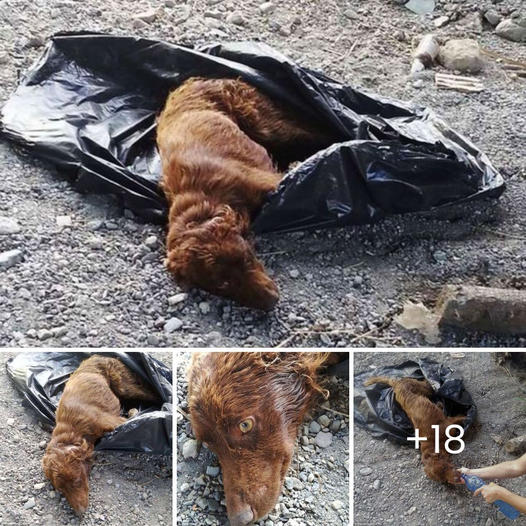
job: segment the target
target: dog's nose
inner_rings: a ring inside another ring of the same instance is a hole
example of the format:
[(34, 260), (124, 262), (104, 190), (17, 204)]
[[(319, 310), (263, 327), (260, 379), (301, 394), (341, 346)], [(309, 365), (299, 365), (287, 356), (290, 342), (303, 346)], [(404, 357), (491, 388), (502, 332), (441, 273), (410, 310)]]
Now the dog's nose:
[(252, 522), (254, 518), (253, 512), (249, 506), (242, 511), (231, 517), (229, 517), (230, 522), (230, 526), (246, 526)]

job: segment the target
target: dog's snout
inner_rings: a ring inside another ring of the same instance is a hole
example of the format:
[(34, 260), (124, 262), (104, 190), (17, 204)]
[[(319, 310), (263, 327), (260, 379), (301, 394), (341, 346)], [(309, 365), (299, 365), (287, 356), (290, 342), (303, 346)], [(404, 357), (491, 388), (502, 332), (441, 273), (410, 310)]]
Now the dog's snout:
[(230, 522), (230, 526), (247, 526), (253, 521), (254, 517), (253, 513), (250, 507), (247, 506), (246, 508), (239, 512), (229, 518)]

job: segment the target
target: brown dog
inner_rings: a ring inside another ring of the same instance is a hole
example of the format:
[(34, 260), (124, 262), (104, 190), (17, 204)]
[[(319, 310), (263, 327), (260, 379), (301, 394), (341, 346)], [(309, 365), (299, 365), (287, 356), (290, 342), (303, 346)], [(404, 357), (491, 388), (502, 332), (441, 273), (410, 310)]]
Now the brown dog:
[(189, 384), (188, 394), (191, 423), (196, 438), (204, 442), (217, 455), (221, 465), (228, 516), (231, 526), (244, 526), (263, 516), (273, 508), (277, 500), (293, 454), (298, 429), (306, 413), (320, 394), (329, 396), (321, 387), (319, 374), (325, 365), (346, 357), (343, 353), (281, 352), (207, 352), (194, 353), (188, 374)]
[(170, 94), (158, 121), (157, 142), (162, 162), (162, 187), (170, 205), (166, 265), (181, 286), (202, 288), (214, 294), (230, 298), (245, 306), (267, 310), (272, 309), (278, 300), (278, 288), (267, 275), (262, 264), (256, 257), (249, 232), (251, 219), (259, 210), (268, 193), (275, 190), (282, 176), (277, 170), (266, 148), (288, 162), (311, 154), (330, 143), (326, 135), (300, 122), (271, 100), (241, 80), (191, 78)]
[(77, 514), (84, 514), (88, 504), (88, 479), (95, 442), (106, 433), (110, 432), (127, 420), (120, 416), (121, 408), (118, 398), (159, 402), (159, 397), (152, 391), (118, 359), (94, 355), (81, 363), (79, 367), (71, 376), (67, 382), (56, 412), (56, 425), (42, 461), (44, 473), (56, 489), (64, 495)]
[[(461, 483), (458, 472), (452, 463), (449, 455), (444, 448), (444, 444), (447, 437), (445, 433), (448, 426), (454, 424), (461, 424), (466, 416), (446, 417), (443, 411), (429, 399), (434, 392), (430, 384), (425, 380), (418, 380), (410, 378), (395, 379), (386, 377), (372, 377), (364, 382), (365, 386), (379, 383), (388, 385), (393, 388), (396, 401), (398, 402), (412, 423), (414, 428), (419, 430), (419, 437), (427, 437), (427, 441), (420, 443), (422, 461), (426, 475), (432, 480), (454, 484)], [(431, 425), (439, 425), (440, 452), (435, 454), (435, 431)], [(455, 436), (450, 430), (450, 436)]]

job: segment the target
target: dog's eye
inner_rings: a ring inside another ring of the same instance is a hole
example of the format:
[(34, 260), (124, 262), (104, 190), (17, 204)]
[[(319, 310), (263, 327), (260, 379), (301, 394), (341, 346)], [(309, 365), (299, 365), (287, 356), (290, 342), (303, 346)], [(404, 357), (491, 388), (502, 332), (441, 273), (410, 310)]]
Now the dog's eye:
[(254, 420), (251, 418), (247, 418), (239, 424), (239, 429), (240, 429), (242, 433), (246, 433), (252, 430), (254, 424)]

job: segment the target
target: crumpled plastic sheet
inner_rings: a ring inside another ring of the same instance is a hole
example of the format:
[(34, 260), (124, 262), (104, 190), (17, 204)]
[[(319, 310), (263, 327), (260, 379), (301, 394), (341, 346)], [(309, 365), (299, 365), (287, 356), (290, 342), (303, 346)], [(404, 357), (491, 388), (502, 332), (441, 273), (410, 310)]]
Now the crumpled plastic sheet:
[(122, 197), (124, 206), (146, 219), (161, 223), (166, 221), (167, 204), (159, 188), (160, 162), (155, 143), (156, 117), (170, 91), (192, 76), (241, 78), (313, 123), (330, 129), (338, 139), (333, 145), (311, 156), (286, 174), (277, 190), (271, 194), (253, 223), (255, 232), (292, 231), (375, 222), (390, 214), (424, 211), (484, 197), (498, 197), (504, 189), (503, 179), (484, 153), (426, 108), (376, 95), (345, 85), (322, 74), (301, 66), (265, 44), (256, 42), (234, 42), (201, 46), (196, 49), (145, 38), (84, 33), (55, 35), (48, 44), (42, 56), (29, 70), (3, 108), (1, 115), (1, 134), (31, 149), (33, 154), (54, 163), (71, 181), (78, 191), (114, 194)]
[(100, 354), (117, 358), (138, 375), (153, 389), (158, 393), (162, 401), (162, 407), (136, 406), (139, 413), (111, 432), (103, 436), (96, 444), (95, 450), (117, 450), (168, 455), (172, 454), (172, 371), (165, 365), (149, 354), (141, 352), (22, 352), (7, 361), (7, 373), (24, 397), (23, 405), (34, 410), (39, 420), (51, 426), (55, 426), (55, 413), (66, 382), (83, 360), (94, 354)]
[(414, 361), (410, 360), (397, 365), (387, 366), (358, 373), (354, 376), (354, 420), (356, 424), (365, 429), (376, 438), (387, 438), (395, 442), (415, 447), (407, 438), (414, 436), (414, 429), (410, 420), (395, 399), (393, 389), (385, 384), (374, 384), (370, 386), (364, 387), (363, 382), (373, 376), (385, 376), (395, 378), (411, 377), (419, 380), (426, 379), (430, 384), (435, 392), (432, 401), (442, 403), (446, 416), (467, 415), (462, 425), (465, 430), (474, 422), (477, 410), (469, 392), (465, 389), (462, 378), (457, 375), (448, 367), (426, 358)]

